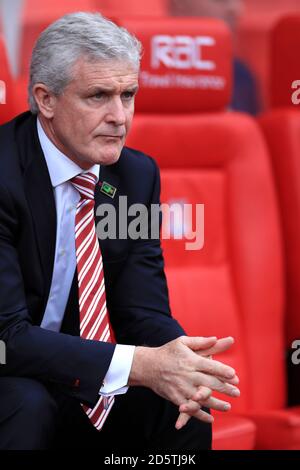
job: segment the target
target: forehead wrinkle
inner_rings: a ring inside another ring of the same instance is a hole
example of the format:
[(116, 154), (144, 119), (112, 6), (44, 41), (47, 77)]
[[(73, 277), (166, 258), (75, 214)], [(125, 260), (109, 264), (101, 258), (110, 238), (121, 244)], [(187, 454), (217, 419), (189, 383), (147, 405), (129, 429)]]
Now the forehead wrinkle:
[(138, 87), (138, 73), (124, 73), (116, 75), (113, 70), (104, 76), (96, 70), (86, 73), (82, 69), (79, 73), (74, 75), (72, 81), (74, 86), (76, 84), (81, 89), (89, 90), (93, 90), (97, 89), (101, 91), (113, 92), (115, 91), (127, 89), (134, 89)]
[(111, 81), (108, 83), (101, 83), (97, 80), (96, 79), (95, 83), (90, 83), (85, 87), (84, 88), (87, 92), (88, 93), (95, 93), (102, 92), (111, 94), (116, 93), (120, 93), (126, 91), (136, 91), (139, 85), (135, 82), (130, 82), (132, 81), (120, 83), (118, 82), (112, 83)]
[(121, 78), (131, 75), (137, 76), (139, 72), (134, 66), (125, 62), (121, 62), (113, 61), (109, 62), (103, 61), (91, 61), (85, 60), (81, 58), (73, 65), (73, 77), (80, 75), (84, 75), (87, 73), (91, 74), (95, 74), (103, 79), (109, 79), (113, 76)]
[(138, 90), (138, 79), (120, 82), (118, 81), (113, 81), (111, 78), (104, 83), (99, 80), (99, 77), (94, 77), (96, 78), (87, 81), (79, 80), (74, 80), (70, 83), (69, 88), (70, 92), (72, 90), (76, 92), (83, 93), (93, 93), (102, 92), (112, 94), (117, 93), (121, 93), (125, 91), (134, 92)]

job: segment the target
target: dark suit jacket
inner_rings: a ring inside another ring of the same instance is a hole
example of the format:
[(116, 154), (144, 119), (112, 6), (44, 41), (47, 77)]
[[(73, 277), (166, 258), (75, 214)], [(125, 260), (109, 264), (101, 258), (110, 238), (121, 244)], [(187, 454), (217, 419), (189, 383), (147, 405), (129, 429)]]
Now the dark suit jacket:
[[(97, 400), (99, 389), (107, 371), (115, 348), (113, 344), (81, 339), (79, 335), (79, 314), (76, 272), (73, 282), (61, 332), (57, 333), (40, 328), (50, 289), (54, 262), (56, 230), (56, 212), (53, 191), (45, 159), (38, 140), (35, 117), (28, 112), (21, 115), (9, 123), (0, 127), (0, 338), (7, 343), (7, 364), (0, 367), (0, 376), (22, 376), (35, 378), (47, 384), (54, 384), (83, 403), (93, 406)], [(159, 240), (117, 240), (100, 241), (103, 258), (107, 300), (110, 319), (117, 342), (125, 344), (159, 346), (185, 333), (171, 316), (169, 308), (168, 295)], [(95, 209), (102, 203), (113, 203), (118, 215), (118, 196), (124, 195), (128, 196), (128, 205), (141, 202), (147, 206), (159, 202), (160, 185), (158, 168), (151, 158), (137, 151), (124, 148), (118, 162), (110, 167), (101, 167), (100, 180), (109, 182), (118, 189), (116, 197), (112, 200), (97, 188), (95, 194)]]

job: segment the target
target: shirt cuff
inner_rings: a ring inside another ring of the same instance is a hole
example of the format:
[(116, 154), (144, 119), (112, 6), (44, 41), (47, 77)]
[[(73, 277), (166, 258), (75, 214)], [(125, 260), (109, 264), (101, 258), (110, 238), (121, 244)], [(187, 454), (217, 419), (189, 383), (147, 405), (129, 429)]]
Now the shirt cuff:
[(128, 389), (127, 385), (130, 372), (132, 366), (133, 358), (135, 350), (135, 346), (122, 345), (117, 344), (110, 365), (105, 377), (101, 388), (99, 394), (103, 396), (125, 394)]

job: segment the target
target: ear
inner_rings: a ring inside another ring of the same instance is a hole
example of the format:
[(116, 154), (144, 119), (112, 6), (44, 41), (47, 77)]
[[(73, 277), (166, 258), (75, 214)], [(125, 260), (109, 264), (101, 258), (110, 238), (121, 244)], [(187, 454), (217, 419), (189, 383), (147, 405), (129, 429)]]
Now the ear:
[(57, 98), (48, 88), (47, 86), (41, 83), (36, 83), (33, 88), (33, 94), (38, 105), (40, 113), (47, 119), (51, 119), (53, 116)]

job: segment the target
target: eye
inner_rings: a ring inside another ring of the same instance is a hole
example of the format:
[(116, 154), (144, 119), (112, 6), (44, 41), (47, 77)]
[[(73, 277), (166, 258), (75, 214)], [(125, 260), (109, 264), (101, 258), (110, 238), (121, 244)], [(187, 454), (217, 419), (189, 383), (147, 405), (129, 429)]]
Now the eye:
[(124, 101), (129, 101), (134, 98), (135, 94), (136, 93), (132, 91), (129, 91), (122, 93), (122, 99), (126, 100)]
[(106, 98), (106, 94), (107, 95), (105, 91), (98, 90), (96, 91), (97, 90), (90, 92), (86, 97), (87, 100), (91, 102), (97, 102), (102, 101)]
[(105, 97), (104, 96), (105, 94), (103, 92), (99, 92), (95, 94), (90, 97), (94, 99), (96, 100), (99, 100)]

